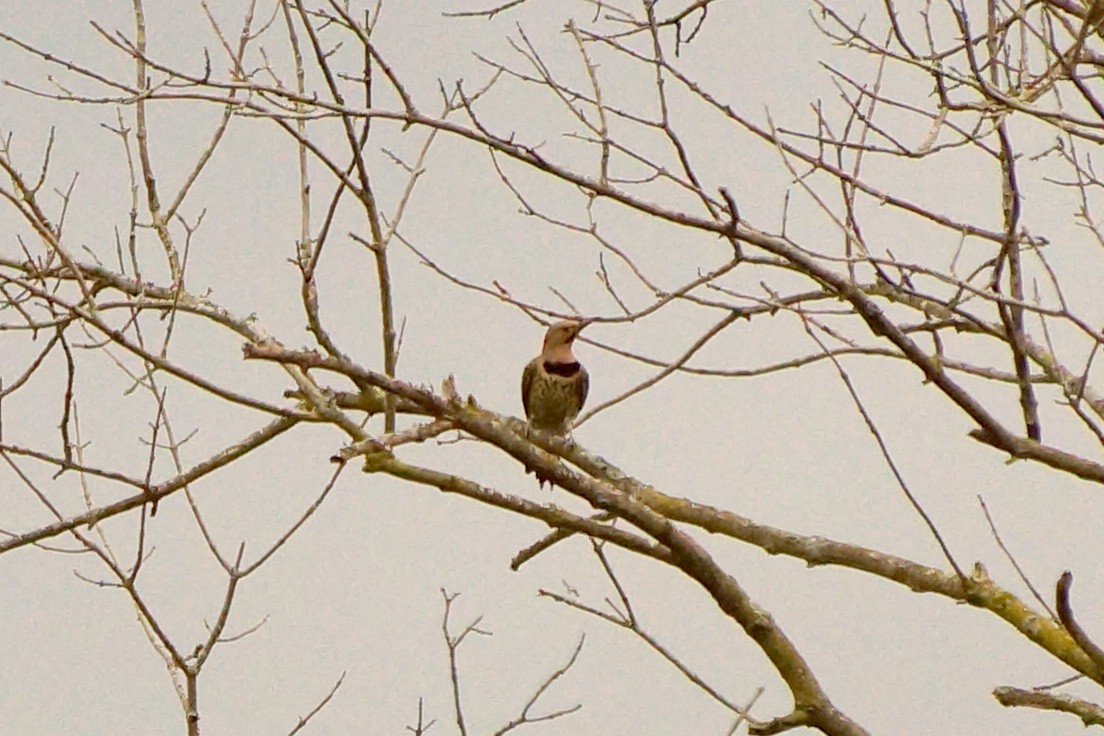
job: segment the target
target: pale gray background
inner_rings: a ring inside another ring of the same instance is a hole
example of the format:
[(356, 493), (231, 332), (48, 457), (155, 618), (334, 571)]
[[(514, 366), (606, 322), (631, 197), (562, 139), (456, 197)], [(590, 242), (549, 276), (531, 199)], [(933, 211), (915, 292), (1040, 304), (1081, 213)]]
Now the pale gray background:
[[(245, 582), (231, 617), (232, 632), (270, 618), (255, 635), (216, 650), (199, 685), (204, 733), (221, 736), (287, 733), (346, 670), (346, 683), (307, 733), (403, 733), (423, 696), (436, 733), (453, 732), (439, 588), (461, 593), (453, 621), (462, 624), (481, 614), (493, 637), (470, 640), (461, 653), (472, 732), (489, 733), (516, 714), (534, 687), (587, 635), (580, 663), (548, 695), (551, 707), (583, 703), (582, 712), (536, 731), (581, 734), (722, 734), (731, 718), (628, 634), (536, 597), (536, 589), (574, 587), (594, 606), (611, 593), (583, 542), (565, 544), (512, 574), (509, 558), (544, 532), (538, 524), (417, 487), (349, 471), (320, 512), (265, 569)], [(676, 375), (581, 427), (577, 440), (663, 491), (720, 505), (767, 524), (873, 547), (941, 567), (939, 551), (901, 494), (834, 372), (823, 364), (755, 379), (705, 379)], [(815, 569), (727, 540), (709, 540), (711, 550), (795, 641), (838, 706), (875, 733), (1081, 733), (1073, 717), (1002, 709), (988, 694), (995, 685), (1041, 685), (1069, 674), (992, 616), (841, 569)], [(1004, 537), (1034, 580), (1048, 591), (1064, 568), (1076, 572), (1075, 606), (1092, 633), (1102, 608), (1099, 556), (1099, 488), (1004, 457), (965, 438), (971, 424), (905, 366), (874, 359), (846, 363), (900, 466), (960, 561), (984, 560), (995, 579), (1024, 594), (991, 537), (975, 498), (983, 493)], [(162, 663), (149, 647), (124, 595), (79, 581), (71, 572), (102, 576), (95, 560), (25, 548), (0, 559), (0, 731), (6, 734), (182, 734), (182, 714)], [(207, 208), (189, 266), (188, 287), (260, 322), (287, 345), (306, 345), (292, 255), (298, 228), (294, 152), (287, 138), (267, 122), (238, 120), (183, 211), (190, 218)], [(444, 267), (481, 284), (497, 278), (520, 297), (560, 307), (545, 287), (555, 284), (588, 315), (616, 314), (593, 275), (598, 259), (592, 244), (520, 215), (478, 146), (444, 137), (433, 152), (402, 232)], [(830, 47), (814, 29), (805, 3), (721, 2), (680, 62), (736, 107), (792, 127), (811, 125), (810, 100), (835, 98), (820, 59), (860, 69), (870, 62)], [(518, 375), (539, 346), (540, 329), (515, 310), (446, 284), (396, 245), (392, 259), (398, 313), (408, 320), (399, 371), (406, 379), (435, 384), (452, 372), (460, 389), (497, 411), (519, 413)], [(440, 12), (483, 5), (404, 0), (387, 3), (375, 39), (424, 111), (437, 110), (437, 79), (476, 86), (487, 74), (472, 52), (515, 61), (507, 41), (519, 21), (551, 66), (581, 81), (581, 64), (562, 28), (565, 2), (535, 2), (493, 21), (444, 19)], [(70, 247), (86, 246), (109, 262), (127, 211), (126, 180), (111, 107), (63, 105), (2, 89), (0, 124), (22, 169), (34, 171), (50, 127), (57, 129), (52, 186), (80, 172), (67, 227)], [(761, 684), (767, 689), (754, 711), (761, 719), (785, 713), (790, 698), (755, 646), (694, 586), (665, 568), (613, 553), (644, 624), (731, 698), (744, 701)], [(327, 428), (301, 428), (194, 489), (221, 543), (259, 551), (286, 527), (324, 484), (343, 438)], [(224, 577), (208, 556), (181, 498), (171, 498), (151, 525), (154, 553), (143, 576), (145, 592), (178, 642), (200, 642), (221, 601)], [(707, 115), (675, 115), (704, 173), (732, 190), (749, 222), (775, 228), (789, 177), (770, 148), (736, 136)], [(132, 34), (129, 3), (41, 1), (0, 9), (4, 31), (97, 69), (132, 77), (129, 62), (100, 39), (87, 21)], [(147, 396), (123, 397), (128, 381), (102, 360), (86, 355), (79, 398), (83, 432), (96, 462), (142, 468), (151, 406)], [(379, 365), (377, 304), (371, 261), (359, 247), (337, 237), (321, 277), (324, 316), (349, 352), (368, 365)], [(668, 288), (726, 260), (725, 246), (602, 204), (602, 225)], [(1042, 190), (1027, 202), (1027, 220), (1069, 250), (1058, 256), (1071, 295), (1099, 311), (1099, 248), (1068, 223), (1071, 203)], [(816, 350), (793, 318), (734, 325), (695, 361), (698, 365), (749, 367)], [(240, 361), (240, 340), (204, 327), (176, 337), (176, 356), (275, 402), (287, 384), (278, 369)], [(151, 106), (152, 147), (165, 191), (172, 191), (207, 139), (216, 109), (160, 104)], [(207, 46), (219, 70), (225, 65), (197, 3), (149, 0), (150, 54), (198, 71)], [(488, 120), (581, 163), (594, 155), (561, 137), (563, 109), (515, 85), (495, 94)], [(257, 427), (257, 418), (169, 384), (177, 432), (199, 431), (184, 451), (193, 460)], [(929, 172), (908, 190), (951, 213), (998, 212), (995, 164)], [(597, 339), (671, 359), (714, 317), (671, 309), (638, 324), (594, 327)], [(449, 465), (508, 491), (547, 500), (503, 455), (468, 444), (409, 452), (410, 457)], [(56, 384), (43, 380), (40, 393), (5, 404), (5, 440), (27, 445), (53, 437), (61, 406)], [(653, 372), (583, 344), (578, 351), (592, 373), (591, 401), (603, 401)], [(48, 518), (6, 469), (0, 475), (0, 528), (25, 531)], [(954, 247), (884, 213), (884, 233), (866, 233), (906, 258)], [(529, 196), (565, 217), (579, 217), (582, 195), (513, 167)], [(44, 87), (44, 66), (6, 44), (0, 47), (2, 77)], [(629, 80), (612, 64), (601, 70), (611, 96), (627, 105), (648, 99), (648, 78)], [(795, 237), (831, 232), (808, 204), (793, 204), (790, 225)], [(422, 133), (380, 124), (379, 145), (411, 154)], [(386, 208), (392, 206), (402, 178), (376, 153), (377, 189)], [(67, 476), (48, 488), (72, 512), (81, 506), (76, 479)], [(0, 248), (16, 253), (16, 221), (7, 207), (0, 216)], [(219, 0), (214, 9), (236, 37), (243, 3)], [(130, 519), (107, 524), (120, 549), (132, 544)], [(112, 501), (121, 490), (98, 483), (97, 500)], [(1016, 417), (1014, 394), (1006, 390), (1003, 418)], [(594, 12), (578, 3), (580, 22)]]

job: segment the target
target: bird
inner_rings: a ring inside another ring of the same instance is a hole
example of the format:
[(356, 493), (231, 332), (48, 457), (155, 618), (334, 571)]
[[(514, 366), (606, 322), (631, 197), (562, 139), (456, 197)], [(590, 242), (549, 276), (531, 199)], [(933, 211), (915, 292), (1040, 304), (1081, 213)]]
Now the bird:
[(589, 374), (572, 353), (572, 344), (588, 322), (584, 320), (569, 320), (554, 323), (548, 328), (540, 354), (531, 360), (524, 368), (521, 385), (522, 401), (529, 427), (567, 437), (586, 400), (589, 386)]

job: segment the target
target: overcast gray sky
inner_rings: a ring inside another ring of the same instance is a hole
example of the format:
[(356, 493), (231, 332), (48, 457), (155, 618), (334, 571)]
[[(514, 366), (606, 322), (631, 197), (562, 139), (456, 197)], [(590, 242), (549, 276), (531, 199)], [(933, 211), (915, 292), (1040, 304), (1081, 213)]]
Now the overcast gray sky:
[[(582, 703), (581, 711), (535, 731), (581, 734), (725, 734), (732, 717), (626, 632), (535, 595), (543, 587), (598, 607), (614, 593), (583, 539), (562, 544), (513, 573), (508, 561), (547, 530), (530, 519), (350, 468), (318, 512), (260, 572), (242, 582), (228, 632), (263, 627), (216, 650), (199, 684), (203, 732), (223, 736), (286, 733), (347, 673), (343, 686), (306, 733), (400, 733), (415, 720), (420, 697), (435, 733), (453, 732), (440, 590), (457, 593), (452, 622), (462, 626), (478, 617), (493, 636), (469, 638), (461, 650), (465, 708), (473, 733), (491, 733), (515, 716), (536, 687), (587, 637), (579, 662), (547, 694), (547, 710)], [(871, 547), (943, 569), (948, 566), (923, 523), (905, 499), (833, 368), (822, 364), (739, 380), (677, 374), (586, 422), (574, 435), (581, 444), (666, 493), (720, 506), (764, 524)], [(696, 535), (794, 641), (837, 706), (875, 734), (1080, 734), (1075, 718), (999, 706), (989, 693), (1001, 684), (1031, 687), (1071, 674), (993, 616), (841, 568), (818, 568), (698, 531)], [(976, 497), (982, 493), (1007, 544), (1047, 596), (1063, 569), (1075, 571), (1075, 609), (1091, 631), (1104, 607), (1099, 563), (1099, 487), (1006, 456), (965, 437), (973, 425), (904, 363), (872, 358), (845, 363), (899, 467), (960, 562), (984, 561), (991, 576), (1020, 596), (1028, 595), (994, 542)], [(182, 714), (168, 675), (121, 591), (81, 581), (106, 575), (92, 556), (25, 548), (0, 556), (0, 723), (9, 734), (183, 734)], [(295, 147), (269, 120), (238, 118), (180, 213), (191, 222), (204, 215), (189, 250), (188, 289), (256, 322), (289, 347), (314, 347), (304, 324), (294, 257), (299, 224)], [(564, 312), (552, 285), (589, 317), (620, 313), (598, 279), (595, 242), (523, 214), (479, 145), (443, 134), (432, 150), (401, 230), (404, 237), (456, 276), (489, 286), (495, 279), (515, 297)], [(758, 122), (812, 129), (811, 101), (839, 111), (837, 95), (822, 61), (870, 74), (875, 62), (832, 46), (816, 31), (808, 4), (717, 0), (699, 37), (681, 49), (680, 67)], [(539, 349), (543, 329), (515, 308), (447, 282), (396, 241), (390, 253), (397, 313), (404, 323), (400, 376), (434, 386), (453, 373), (459, 390), (497, 412), (518, 415), (520, 369)], [(491, 74), (478, 55), (522, 66), (512, 46), (524, 34), (556, 73), (582, 84), (587, 80), (565, 20), (591, 25), (593, 6), (533, 1), (490, 20), (442, 16), (484, 4), (396, 0), (385, 4), (373, 39), (424, 113), (440, 110), (439, 82), (477, 89)], [(129, 204), (126, 162), (114, 125), (132, 109), (43, 100), (9, 87), (0, 89), (0, 133), (11, 138), (10, 158), (26, 173), (37, 170), (51, 128), (55, 136), (48, 187), (62, 189), (78, 174), (65, 224), (69, 250), (114, 267), (117, 232), (126, 232)], [(752, 713), (762, 720), (788, 712), (790, 695), (761, 653), (698, 587), (664, 566), (613, 550), (610, 555), (646, 629), (734, 702), (766, 688)], [(222, 548), (259, 553), (309, 506), (334, 471), (329, 459), (346, 440), (336, 429), (302, 426), (192, 488)], [(675, 94), (674, 121), (706, 179), (733, 192), (745, 220), (775, 232), (786, 214), (789, 236), (831, 251), (840, 238), (806, 198), (784, 203), (792, 179), (774, 151)], [(143, 592), (185, 651), (202, 641), (221, 604), (225, 584), (180, 493), (150, 523)], [(2, 31), (71, 61), (129, 81), (133, 64), (90, 25), (133, 36), (130, 2), (41, 0), (0, 10)], [(142, 475), (153, 403), (107, 360), (82, 351), (76, 392), (89, 461)], [(604, 232), (663, 288), (674, 288), (730, 258), (725, 242), (601, 202), (594, 207)], [(346, 352), (367, 366), (380, 366), (378, 303), (371, 255), (345, 236), (334, 238), (318, 279), (325, 319)], [(1052, 254), (1070, 299), (1098, 319), (1101, 247), (1071, 223), (1074, 199), (1038, 186), (1024, 204), (1028, 226), (1061, 244)], [(497, 132), (544, 144), (549, 156), (585, 169), (594, 152), (569, 136), (563, 107), (530, 85), (504, 81), (481, 108)], [(241, 361), (241, 337), (190, 321), (173, 340), (176, 360), (277, 405), (291, 383), (275, 366)], [(197, 2), (146, 0), (150, 56), (201, 74), (207, 48), (216, 74), (225, 76), (226, 60)], [(207, 144), (219, 108), (174, 100), (150, 105), (151, 146), (163, 188), (173, 192)], [(955, 164), (953, 154), (903, 188), (931, 207), (1000, 227), (994, 165)], [(817, 351), (795, 318), (784, 315), (734, 324), (693, 363), (732, 370)], [(404, 449), (406, 457), (470, 475), (490, 487), (586, 513), (585, 505), (561, 491), (541, 490), (505, 455), (468, 441)], [(168, 381), (174, 421), (188, 465), (258, 428), (260, 417)], [(669, 361), (686, 349), (716, 316), (677, 306), (635, 323), (593, 325), (594, 340)], [(54, 361), (33, 390), (17, 394), (4, 405), (4, 442), (57, 449), (64, 364)], [(381, 208), (392, 212), (406, 178), (382, 149), (410, 158), (420, 149), (426, 131), (379, 122), (368, 155)], [(909, 224), (890, 210), (868, 221), (868, 238), (906, 260), (954, 253), (955, 239)], [(656, 371), (585, 343), (576, 351), (591, 373), (591, 406), (612, 398)], [(578, 189), (506, 163), (527, 198), (550, 214), (585, 224), (585, 198)], [(652, 79), (608, 54), (597, 59), (610, 104), (651, 111)], [(6, 466), (0, 472), (0, 529), (21, 533), (50, 521), (39, 503)], [(0, 45), (2, 78), (45, 90), (54, 71), (9, 43)], [(7, 385), (42, 345), (0, 336), (0, 374)], [(83, 509), (79, 482), (29, 466), (68, 515)], [(10, 206), (0, 209), (0, 254), (16, 258), (29, 232)], [(103, 528), (124, 559), (134, 545), (136, 513), (106, 522)], [(1048, 424), (1050, 441), (1099, 457), (1067, 419)], [(965, 381), (1015, 423), (1015, 391)], [(235, 39), (246, 2), (220, 0), (213, 10)], [(314, 170), (316, 226), (333, 182)], [(130, 492), (95, 480), (89, 489), (101, 505)], [(606, 254), (636, 308), (650, 300)], [(137, 246), (154, 265), (157, 239), (146, 229)], [(875, 173), (898, 187), (902, 174), (889, 162)], [(750, 291), (758, 280), (749, 272), (726, 283)], [(336, 232), (364, 228), (344, 211)], [(379, 91), (378, 106), (396, 108), (395, 96)], [(273, 13), (264, 1), (257, 24)]]

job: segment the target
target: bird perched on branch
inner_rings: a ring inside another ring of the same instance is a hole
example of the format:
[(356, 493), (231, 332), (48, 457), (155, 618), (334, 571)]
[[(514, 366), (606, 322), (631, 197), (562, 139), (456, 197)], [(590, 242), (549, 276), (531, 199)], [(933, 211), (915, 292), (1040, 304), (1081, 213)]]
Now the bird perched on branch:
[(585, 403), (589, 386), (589, 375), (572, 353), (572, 345), (587, 321), (563, 321), (552, 324), (546, 333), (541, 353), (526, 365), (522, 377), (522, 402), (530, 427), (563, 436), (570, 432), (573, 422)]

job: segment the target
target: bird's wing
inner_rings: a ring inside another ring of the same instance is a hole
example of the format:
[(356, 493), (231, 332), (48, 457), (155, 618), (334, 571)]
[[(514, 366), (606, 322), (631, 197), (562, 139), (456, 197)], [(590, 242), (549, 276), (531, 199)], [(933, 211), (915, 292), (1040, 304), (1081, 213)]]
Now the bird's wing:
[(581, 411), (586, 401), (589, 388), (589, 375), (585, 367), (580, 365), (579, 376), (574, 388), (577, 395), (579, 411)]
[(535, 379), (538, 368), (539, 358), (531, 361), (525, 366), (522, 376), (521, 389), (521, 394), (524, 411), (527, 418), (530, 416), (530, 395), (532, 384)]

